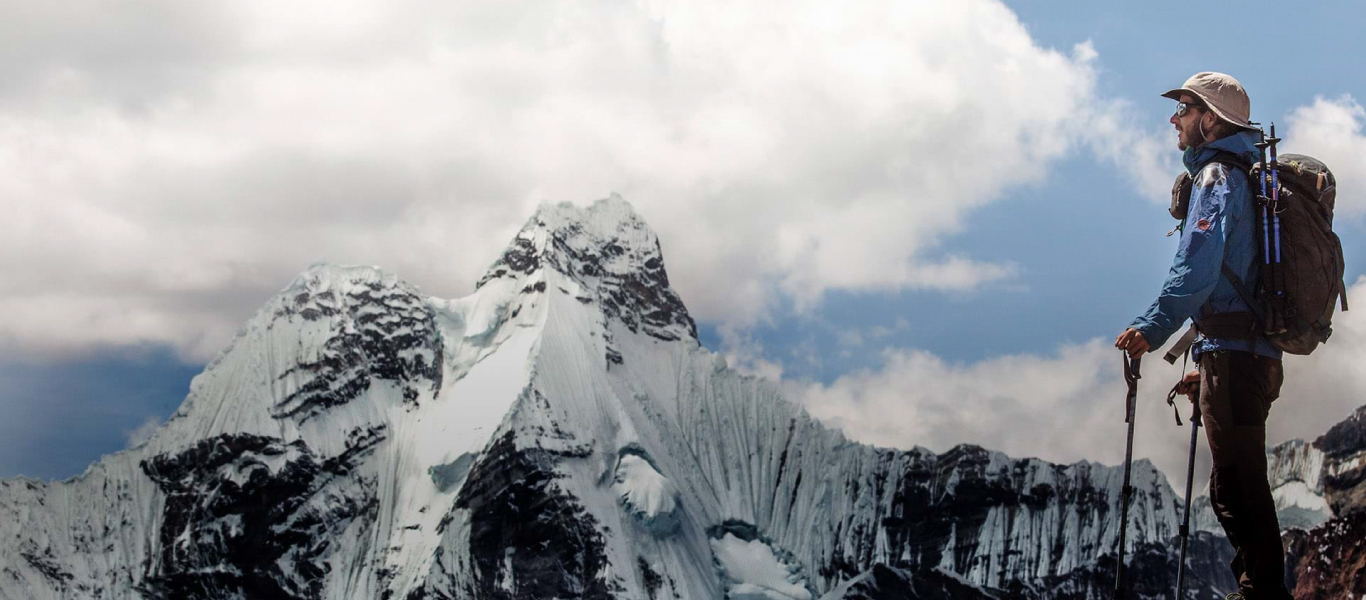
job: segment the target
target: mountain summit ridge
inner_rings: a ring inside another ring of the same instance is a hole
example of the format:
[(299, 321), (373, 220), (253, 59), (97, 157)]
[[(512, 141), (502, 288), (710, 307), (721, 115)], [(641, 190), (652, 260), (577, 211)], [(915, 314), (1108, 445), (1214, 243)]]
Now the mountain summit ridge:
[(583, 209), (569, 203), (543, 204), (527, 222), (511, 244), (478, 281), (476, 289), (501, 278), (527, 278), (530, 285), (544, 292), (545, 280), (531, 281), (542, 268), (550, 268), (578, 290), (573, 294), (585, 303), (589, 298), (583, 292), (590, 292), (600, 300), (606, 317), (621, 319), (633, 333), (641, 328), (649, 335), (665, 340), (688, 339), (698, 342), (696, 326), (681, 299), (669, 283), (658, 238), (627, 202), (618, 195), (614, 194)]

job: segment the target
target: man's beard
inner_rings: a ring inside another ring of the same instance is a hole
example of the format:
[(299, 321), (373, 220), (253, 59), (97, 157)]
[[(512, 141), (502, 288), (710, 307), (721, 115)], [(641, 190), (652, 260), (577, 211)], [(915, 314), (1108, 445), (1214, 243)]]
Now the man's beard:
[[(1192, 130), (1180, 130), (1178, 140), (1178, 149), (1183, 151), (1190, 147), (1198, 147), (1208, 142), (1208, 138), (1200, 130), (1202, 123), (1202, 119), (1195, 121), (1196, 128)], [(1186, 138), (1193, 138), (1188, 141), (1182, 141)]]

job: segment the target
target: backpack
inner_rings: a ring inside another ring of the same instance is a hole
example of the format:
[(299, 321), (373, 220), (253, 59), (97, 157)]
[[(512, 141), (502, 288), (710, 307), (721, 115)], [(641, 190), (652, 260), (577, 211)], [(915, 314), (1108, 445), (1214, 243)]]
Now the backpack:
[[(1332, 230), (1337, 181), (1325, 164), (1311, 157), (1295, 154), (1282, 155), (1274, 164), (1278, 183), (1276, 211), (1270, 211), (1270, 198), (1261, 197), (1261, 178), (1265, 178), (1269, 195), (1273, 182), (1273, 174), (1260, 163), (1250, 166), (1232, 155), (1220, 154), (1214, 161), (1247, 173), (1256, 198), (1257, 252), (1260, 284), (1257, 290), (1250, 290), (1225, 262), (1221, 271), (1252, 310), (1256, 329), (1285, 353), (1307, 356), (1332, 335), (1331, 319), (1340, 301), (1343, 312), (1348, 310), (1344, 272), (1344, 259), (1340, 239)], [(1184, 172), (1174, 185), (1171, 215), (1184, 220), (1192, 185), (1190, 175)], [(1225, 327), (1235, 319), (1224, 319), (1215, 325)]]

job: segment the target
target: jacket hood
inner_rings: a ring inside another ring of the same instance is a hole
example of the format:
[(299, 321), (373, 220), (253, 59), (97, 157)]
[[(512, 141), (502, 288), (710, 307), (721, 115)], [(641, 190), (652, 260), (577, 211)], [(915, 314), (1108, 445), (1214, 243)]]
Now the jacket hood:
[(1250, 165), (1260, 162), (1260, 152), (1255, 145), (1261, 140), (1259, 131), (1242, 130), (1237, 133), (1197, 147), (1189, 147), (1184, 151), (1183, 162), (1190, 175), (1195, 175), (1220, 152), (1233, 154), (1244, 160)]

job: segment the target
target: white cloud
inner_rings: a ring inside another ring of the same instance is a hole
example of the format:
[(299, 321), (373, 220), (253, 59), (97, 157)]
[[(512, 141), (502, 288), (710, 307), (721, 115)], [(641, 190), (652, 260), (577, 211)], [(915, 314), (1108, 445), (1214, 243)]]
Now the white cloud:
[(1150, 127), (1136, 121), (1137, 111), (1127, 102), (1119, 100), (1103, 100), (1092, 106), (1085, 121), (1087, 129), (1086, 142), (1093, 155), (1118, 167), (1136, 188), (1139, 195), (1162, 205), (1168, 204), (1174, 176), (1183, 170), (1176, 149), (1176, 139), (1170, 127)]
[(891, 327), (883, 325), (877, 325), (870, 328), (868, 334), (874, 338), (884, 338), (897, 333), (901, 333), (913, 329), (910, 323), (905, 317), (897, 316)]
[(125, 431), (127, 443), (126, 448), (132, 448), (150, 439), (160, 427), (162, 423), (159, 418), (152, 416), (148, 416), (136, 429)]
[[(1332, 170), (1340, 190), (1361, 190), (1366, 188), (1366, 137), (1363, 133), (1363, 127), (1366, 123), (1366, 111), (1351, 95), (1333, 99), (1317, 97), (1311, 105), (1296, 108), (1288, 115), (1288, 127), (1279, 131), (1287, 140), (1280, 145), (1281, 151), (1305, 154), (1319, 158)], [(1359, 218), (1366, 213), (1366, 202), (1362, 201), (1360, 193), (1345, 193), (1337, 196), (1335, 214), (1351, 218)]]
[(781, 383), (785, 368), (781, 359), (771, 360), (765, 357), (765, 349), (761, 343), (755, 340), (751, 332), (742, 330), (732, 325), (722, 325), (717, 330), (721, 344), (720, 354), (725, 358), (728, 365), (743, 374), (759, 377)]
[[(882, 367), (848, 374), (830, 384), (786, 382), (786, 390), (814, 416), (845, 431), (853, 440), (904, 449), (917, 444), (940, 452), (960, 443), (973, 443), (1020, 457), (1032, 456), (1063, 463), (1089, 459), (1117, 465), (1123, 461), (1125, 426), (1121, 359), (1111, 340), (1097, 339), (1082, 345), (1065, 346), (1049, 357), (1025, 354), (997, 357), (970, 364), (956, 364), (919, 350), (888, 349)], [(1268, 426), (1268, 441), (1273, 444), (1296, 437), (1313, 440), (1366, 401), (1366, 311), (1356, 310), (1336, 315), (1332, 340), (1309, 357), (1287, 356), (1284, 360), (1286, 376), (1281, 398), (1274, 404)], [(1176, 484), (1184, 481), (1190, 427), (1177, 428), (1164, 396), (1181, 374), (1180, 364), (1170, 366), (1155, 355), (1148, 355), (1143, 363), (1134, 456), (1151, 458)], [(1197, 483), (1208, 479), (1209, 454), (1202, 437)], [(1366, 298), (1366, 277), (1351, 287), (1349, 295)], [(1189, 415), (1189, 404), (1178, 398), (1183, 423)]]
[(838, 343), (841, 347), (856, 347), (864, 345), (863, 335), (857, 330), (850, 329), (836, 332)]
[[(0, 346), (28, 353), (76, 351), (100, 344), (169, 343), (200, 360), (216, 351), (252, 309), (315, 260), (382, 265), (438, 296), (462, 296), (541, 200), (585, 202), (618, 190), (659, 230), (676, 285), (697, 317), (716, 322), (753, 323), (783, 294), (801, 310), (831, 289), (970, 288), (1013, 275), (1013, 267), (939, 252), (943, 238), (962, 229), (970, 214), (1017, 186), (1041, 181), (1050, 162), (1098, 135), (1143, 142), (1095, 91), (1095, 49), (1085, 43), (1067, 54), (1038, 46), (1007, 6), (992, 0), (827, 3), (639, 2), (412, 2), (248, 2), (208, 5), (156, 1), (134, 15), (101, 5), (0, 8), (0, 32), (9, 43), (0, 64), (0, 187), (7, 218), (0, 222)], [(1150, 169), (1111, 151), (1106, 159)]]

